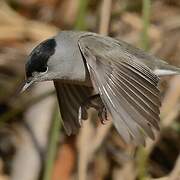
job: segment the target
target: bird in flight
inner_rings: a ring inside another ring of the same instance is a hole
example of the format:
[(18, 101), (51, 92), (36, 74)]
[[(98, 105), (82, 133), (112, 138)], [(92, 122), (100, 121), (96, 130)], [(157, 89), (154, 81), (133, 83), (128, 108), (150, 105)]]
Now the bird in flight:
[(42, 42), (36, 47), (32, 51), (29, 56), (25, 66), (26, 78), (22, 91), (26, 90), (29, 86), (36, 82), (53, 80), (56, 91), (65, 130), (68, 135), (75, 134), (81, 126), (81, 120), (88, 118), (87, 110), (91, 107), (96, 109), (101, 122), (108, 120), (111, 115), (114, 126), (125, 142), (129, 143), (133, 141), (137, 144), (145, 144), (145, 134), (154, 140), (154, 134), (153, 129), (159, 130), (160, 113), (159, 109), (161, 105), (160, 91), (158, 85), (161, 76), (180, 74), (180, 68), (170, 65), (166, 62), (135, 47), (123, 41), (114, 39), (110, 37), (89, 32), (71, 31), (63, 31), (55, 36)]

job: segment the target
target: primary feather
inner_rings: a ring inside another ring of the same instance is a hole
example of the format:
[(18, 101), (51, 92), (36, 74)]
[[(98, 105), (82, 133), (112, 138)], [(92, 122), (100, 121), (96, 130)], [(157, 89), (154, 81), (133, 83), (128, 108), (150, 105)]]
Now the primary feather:
[(143, 131), (150, 137), (154, 140), (154, 135), (151, 128), (159, 129), (159, 108), (161, 104), (160, 99), (160, 92), (158, 88), (159, 78), (155, 75), (151, 69), (138, 60), (139, 61), (134, 61), (134, 58), (132, 54), (127, 54), (121, 53), (121, 46), (115, 41), (109, 41), (109, 38), (105, 39), (101, 39), (94, 36), (84, 36), (79, 40), (79, 44), (81, 51), (85, 58), (88, 65), (89, 72), (93, 82), (92, 82), (94, 86), (99, 92), (103, 101), (111, 115), (115, 126), (118, 131), (127, 143), (132, 139), (138, 144), (144, 144), (144, 140)]

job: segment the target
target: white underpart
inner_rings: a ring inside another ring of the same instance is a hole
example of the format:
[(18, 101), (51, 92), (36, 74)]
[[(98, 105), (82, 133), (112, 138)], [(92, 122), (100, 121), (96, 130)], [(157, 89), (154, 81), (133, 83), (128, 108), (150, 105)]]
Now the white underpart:
[(179, 72), (171, 70), (160, 69), (156, 69), (155, 71), (154, 69), (154, 73), (158, 76), (162, 76), (171, 75), (178, 74)]

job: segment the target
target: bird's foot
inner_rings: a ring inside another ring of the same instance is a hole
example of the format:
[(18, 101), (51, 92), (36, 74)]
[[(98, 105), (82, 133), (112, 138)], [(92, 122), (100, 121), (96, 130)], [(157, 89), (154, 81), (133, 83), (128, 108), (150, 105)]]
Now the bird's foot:
[(103, 107), (101, 107), (98, 112), (98, 116), (102, 124), (106, 124), (107, 121), (109, 121), (106, 108), (105, 106)]
[(105, 123), (108, 119), (106, 107), (104, 105), (101, 99), (99, 94), (97, 94), (92, 96), (91, 96), (86, 99), (79, 108), (79, 121), (80, 125), (82, 123), (82, 119), (86, 120), (88, 117), (88, 115), (87, 110), (91, 107), (95, 108), (97, 110), (98, 114), (98, 116), (102, 124), (106, 124)]

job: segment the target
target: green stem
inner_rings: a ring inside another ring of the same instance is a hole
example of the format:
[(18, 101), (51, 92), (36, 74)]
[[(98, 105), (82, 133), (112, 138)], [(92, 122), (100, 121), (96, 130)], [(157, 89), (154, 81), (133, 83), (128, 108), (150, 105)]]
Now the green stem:
[(76, 19), (75, 28), (77, 30), (85, 30), (86, 28), (85, 16), (86, 16), (88, 4), (89, 2), (89, 0), (79, 0), (79, 5), (78, 14)]
[(137, 163), (138, 179), (141, 180), (146, 180), (148, 176), (147, 169), (147, 163), (149, 155), (148, 152), (143, 148), (145, 147), (139, 147), (137, 153), (136, 160), (137, 158)]
[(141, 47), (145, 49), (146, 50), (150, 49), (149, 48), (149, 40), (148, 31), (150, 24), (150, 20), (151, 4), (151, 0), (143, 0), (143, 7), (142, 11), (143, 17), (142, 16), (143, 24), (143, 29), (141, 35)]
[(45, 165), (44, 169), (43, 180), (51, 180), (53, 167), (56, 154), (57, 150), (57, 145), (59, 137), (60, 129), (60, 119), (59, 108), (57, 108), (58, 106), (56, 105), (56, 108), (55, 106), (54, 111), (52, 119), (52, 125), (50, 129), (50, 133), (49, 142), (48, 146), (47, 157), (45, 161)]
[[(141, 47), (146, 50), (150, 49), (149, 48), (149, 40), (148, 31), (150, 24), (150, 20), (151, 4), (151, 0), (143, 0), (143, 7), (142, 11), (143, 17), (142, 16), (143, 22), (143, 29), (141, 35)], [(149, 154), (144, 148), (145, 147), (139, 147), (137, 153), (137, 160), (138, 178), (139, 180), (143, 180), (147, 179), (148, 175), (147, 170), (147, 166)]]

